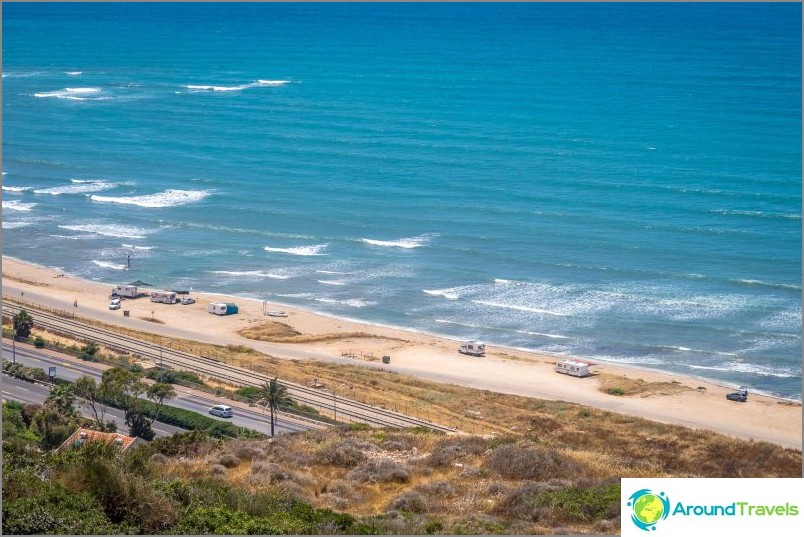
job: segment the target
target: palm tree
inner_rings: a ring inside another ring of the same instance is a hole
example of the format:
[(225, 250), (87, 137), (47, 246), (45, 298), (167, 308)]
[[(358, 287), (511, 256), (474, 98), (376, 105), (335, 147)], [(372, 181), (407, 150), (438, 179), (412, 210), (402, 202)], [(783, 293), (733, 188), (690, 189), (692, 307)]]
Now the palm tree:
[(15, 341), (18, 336), (26, 340), (29, 336), (34, 324), (34, 320), (25, 309), (21, 309), (13, 318), (13, 325), (15, 336)]
[(275, 427), (275, 411), (281, 405), (286, 405), (290, 403), (291, 399), (287, 394), (287, 390), (286, 386), (280, 384), (275, 377), (263, 385), (260, 399), (256, 403), (261, 404), (270, 409), (271, 415), (271, 436), (274, 437)]

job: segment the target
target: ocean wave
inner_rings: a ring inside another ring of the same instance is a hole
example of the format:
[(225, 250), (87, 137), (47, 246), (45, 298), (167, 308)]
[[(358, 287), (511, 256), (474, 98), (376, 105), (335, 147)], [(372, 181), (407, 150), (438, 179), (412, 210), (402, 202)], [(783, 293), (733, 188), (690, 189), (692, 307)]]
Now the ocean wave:
[(421, 235), (416, 237), (404, 238), (392, 241), (387, 241), (365, 238), (361, 238), (360, 241), (373, 246), (390, 247), (409, 249), (421, 247), (427, 245), (434, 235)]
[(64, 73), (69, 76), (78, 76), (82, 74), (82, 71), (68, 71)]
[(336, 271), (328, 270), (317, 270), (314, 272), (322, 274), (341, 275), (348, 275), (352, 273), (348, 272)]
[(750, 279), (737, 279), (736, 282), (748, 285), (764, 286), (771, 287), (791, 289), (801, 291), (802, 289), (801, 285), (793, 284), (787, 284), (768, 282), (760, 280)]
[(24, 78), (36, 76), (43, 73), (39, 71), (34, 71), (32, 72), (2, 72), (2, 78)]
[(8, 201), (2, 200), (2, 209), (7, 210), (22, 211), (27, 212), (37, 205), (36, 203), (24, 202), (17, 200)]
[(121, 244), (122, 247), (137, 250), (151, 250), (155, 247), (151, 246), (143, 246), (127, 244)]
[(33, 224), (33, 222), (23, 221), (7, 222), (9, 221), (2, 221), (2, 229), (17, 229), (29, 226)]
[(98, 266), (103, 268), (107, 268), (117, 270), (124, 270), (128, 267), (124, 264), (117, 264), (109, 262), (96, 260), (92, 260), (93, 263)]
[(32, 189), (32, 187), (26, 187), (10, 186), (2, 185), (2, 189), (3, 191), (14, 192), (21, 192), (28, 191)]
[(430, 290), (424, 289), (423, 293), (433, 296), (441, 296), (449, 300), (456, 300), (460, 297), (459, 293), (454, 290), (456, 289), (442, 289)]
[(97, 239), (97, 235), (93, 234), (81, 235), (69, 235), (51, 234), (48, 236), (61, 239), (75, 240), (92, 239), (92, 240)]
[(223, 92), (238, 91), (258, 87), (280, 86), (291, 82), (287, 80), (258, 80), (253, 82), (234, 86), (199, 85), (185, 85), (185, 88), (192, 92), (211, 91)]
[(326, 280), (317, 280), (318, 283), (328, 285), (339, 286), (343, 286), (347, 285), (347, 283), (342, 281)]
[(83, 194), (108, 190), (117, 187), (118, 183), (112, 183), (105, 180), (77, 180), (73, 179), (70, 184), (47, 188), (35, 189), (32, 191), (36, 194), (63, 195), (61, 194)]
[(750, 374), (768, 377), (787, 378), (801, 377), (801, 370), (792, 368), (776, 368), (769, 366), (744, 362), (732, 361), (713, 366), (707, 366), (691, 364), (684, 364), (687, 368), (698, 370), (706, 370), (736, 373)]
[(711, 213), (736, 216), (743, 216), (757, 218), (778, 219), (801, 220), (803, 215), (794, 213), (779, 213), (745, 210), (715, 209), (710, 211)]
[(524, 306), (512, 304), (501, 303), (492, 301), (480, 300), (474, 300), (471, 302), (478, 304), (492, 307), (522, 311), (543, 314), (547, 315), (564, 317), (569, 316), (569, 314), (541, 309), (528, 306)]
[(292, 276), (255, 270), (253, 271), (209, 271), (209, 273), (230, 276), (256, 278), (265, 278), (282, 280), (291, 278)]
[(111, 97), (101, 95), (103, 92), (100, 88), (92, 87), (86, 87), (84, 88), (67, 88), (55, 91), (34, 93), (33, 96), (39, 98), (55, 98), (80, 101), (89, 101), (107, 100)]
[(57, 227), (73, 231), (78, 231), (100, 235), (114, 237), (141, 239), (145, 238), (149, 231), (141, 228), (130, 226), (115, 224), (77, 224), (75, 225), (60, 225)]
[(191, 191), (170, 189), (154, 194), (138, 196), (118, 197), (91, 195), (89, 196), (92, 201), (134, 205), (149, 208), (163, 208), (184, 205), (200, 201), (207, 197), (211, 193), (208, 191)]
[(303, 246), (287, 248), (264, 247), (264, 250), (268, 252), (283, 253), (301, 256), (315, 256), (324, 255), (326, 254), (319, 253), (329, 245), (327, 244), (320, 244), (322, 245)]
[(361, 298), (341, 300), (325, 297), (318, 297), (313, 300), (319, 302), (331, 304), (344, 305), (356, 308), (360, 308), (368, 306), (376, 305), (377, 303), (372, 301), (368, 301)]
[(545, 337), (553, 339), (571, 339), (571, 337), (557, 334), (543, 333), (539, 332), (525, 331), (517, 331), (517, 333), (527, 335), (531, 335)]
[(494, 283), (500, 285), (504, 285), (516, 283), (515, 281), (506, 279), (494, 278)]

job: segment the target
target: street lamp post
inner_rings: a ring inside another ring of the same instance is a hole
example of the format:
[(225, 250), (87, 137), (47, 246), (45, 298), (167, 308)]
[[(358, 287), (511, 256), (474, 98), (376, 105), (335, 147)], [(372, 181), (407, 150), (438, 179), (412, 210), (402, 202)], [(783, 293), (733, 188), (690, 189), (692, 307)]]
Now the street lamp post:
[(15, 327), (13, 331), (12, 346), (12, 353), (13, 363), (16, 363), (15, 345), (17, 334), (16, 328)]

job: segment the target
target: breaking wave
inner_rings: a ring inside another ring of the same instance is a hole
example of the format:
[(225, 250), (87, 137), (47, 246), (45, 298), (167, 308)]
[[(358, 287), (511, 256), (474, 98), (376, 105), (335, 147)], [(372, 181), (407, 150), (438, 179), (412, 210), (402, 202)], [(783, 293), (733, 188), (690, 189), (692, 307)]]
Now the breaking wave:
[(324, 255), (326, 254), (319, 253), (326, 248), (329, 244), (323, 244), (319, 245), (305, 246), (286, 248), (264, 247), (264, 250), (268, 252), (283, 253), (301, 256), (313, 256)]
[(196, 202), (202, 200), (207, 197), (210, 193), (209, 191), (193, 191), (169, 189), (159, 193), (147, 195), (137, 196), (117, 197), (93, 195), (89, 196), (92, 201), (125, 204), (149, 208), (163, 208), (183, 205)]
[(55, 91), (34, 93), (34, 97), (41, 98), (55, 98), (80, 101), (86, 101), (90, 100), (94, 101), (101, 100), (107, 100), (111, 98), (107, 96), (103, 96), (101, 88), (89, 87), (84, 88), (67, 88)]
[(21, 192), (28, 191), (32, 189), (32, 187), (7, 186), (3, 185), (2, 188), (3, 191), (14, 192)]
[(291, 278), (291, 276), (287, 275), (254, 270), (256, 271), (209, 271), (209, 273), (222, 275), (239, 277), (262, 278), (276, 279), (283, 280)]
[(260, 87), (279, 86), (284, 85), (290, 82), (289, 80), (258, 80), (250, 83), (233, 86), (200, 85), (187, 85), (184, 87), (192, 92), (212, 91), (223, 92), (239, 91), (256, 87)]
[(433, 235), (423, 235), (409, 238), (404, 238), (393, 241), (387, 241), (365, 238), (361, 238), (360, 241), (373, 246), (390, 247), (409, 249), (421, 247), (428, 244)]
[(8, 201), (2, 200), (2, 210), (26, 211), (25, 212), (32, 210), (33, 207), (37, 205), (36, 203), (28, 203), (17, 200)]
[(526, 306), (522, 306), (482, 300), (474, 300), (471, 302), (492, 307), (516, 310), (518, 311), (522, 311), (562, 317), (569, 316), (569, 314), (565, 313), (557, 312)]
[(80, 224), (78, 225), (58, 225), (59, 228), (105, 236), (127, 238), (140, 239), (145, 238), (149, 231), (131, 226), (120, 225), (116, 224)]
[(377, 303), (372, 301), (368, 301), (362, 298), (352, 299), (340, 300), (324, 297), (320, 297), (313, 299), (318, 302), (331, 304), (346, 305), (351, 307), (360, 308), (368, 306), (376, 305)]
[(116, 187), (119, 184), (110, 182), (103, 180), (83, 180), (73, 179), (70, 184), (47, 188), (35, 189), (32, 191), (36, 194), (63, 195), (61, 194), (83, 194), (108, 190)]
[(92, 262), (96, 265), (103, 268), (107, 268), (117, 270), (125, 270), (127, 267), (123, 264), (117, 264), (105, 261), (93, 260)]

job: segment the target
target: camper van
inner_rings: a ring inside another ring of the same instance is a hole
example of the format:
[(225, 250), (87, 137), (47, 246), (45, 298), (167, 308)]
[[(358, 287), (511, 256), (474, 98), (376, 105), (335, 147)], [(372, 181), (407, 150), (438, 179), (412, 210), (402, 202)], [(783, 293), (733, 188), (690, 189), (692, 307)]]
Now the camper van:
[(138, 290), (137, 286), (133, 285), (118, 285), (112, 288), (112, 295), (115, 295), (128, 298), (136, 298), (138, 295)]
[(176, 293), (173, 291), (157, 290), (151, 292), (151, 301), (154, 302), (172, 304), (176, 303), (178, 301)]
[(208, 312), (214, 314), (223, 316), (224, 315), (236, 314), (238, 312), (238, 308), (235, 304), (231, 303), (210, 303), (208, 306)]
[(463, 343), (462, 343), (459, 349), (460, 353), (469, 355), (474, 356), (485, 356), (485, 344), (481, 342), (475, 341), (468, 341)]
[(588, 367), (589, 367), (589, 363), (567, 360), (556, 363), (555, 370), (557, 372), (578, 377), (585, 377), (590, 375)]

